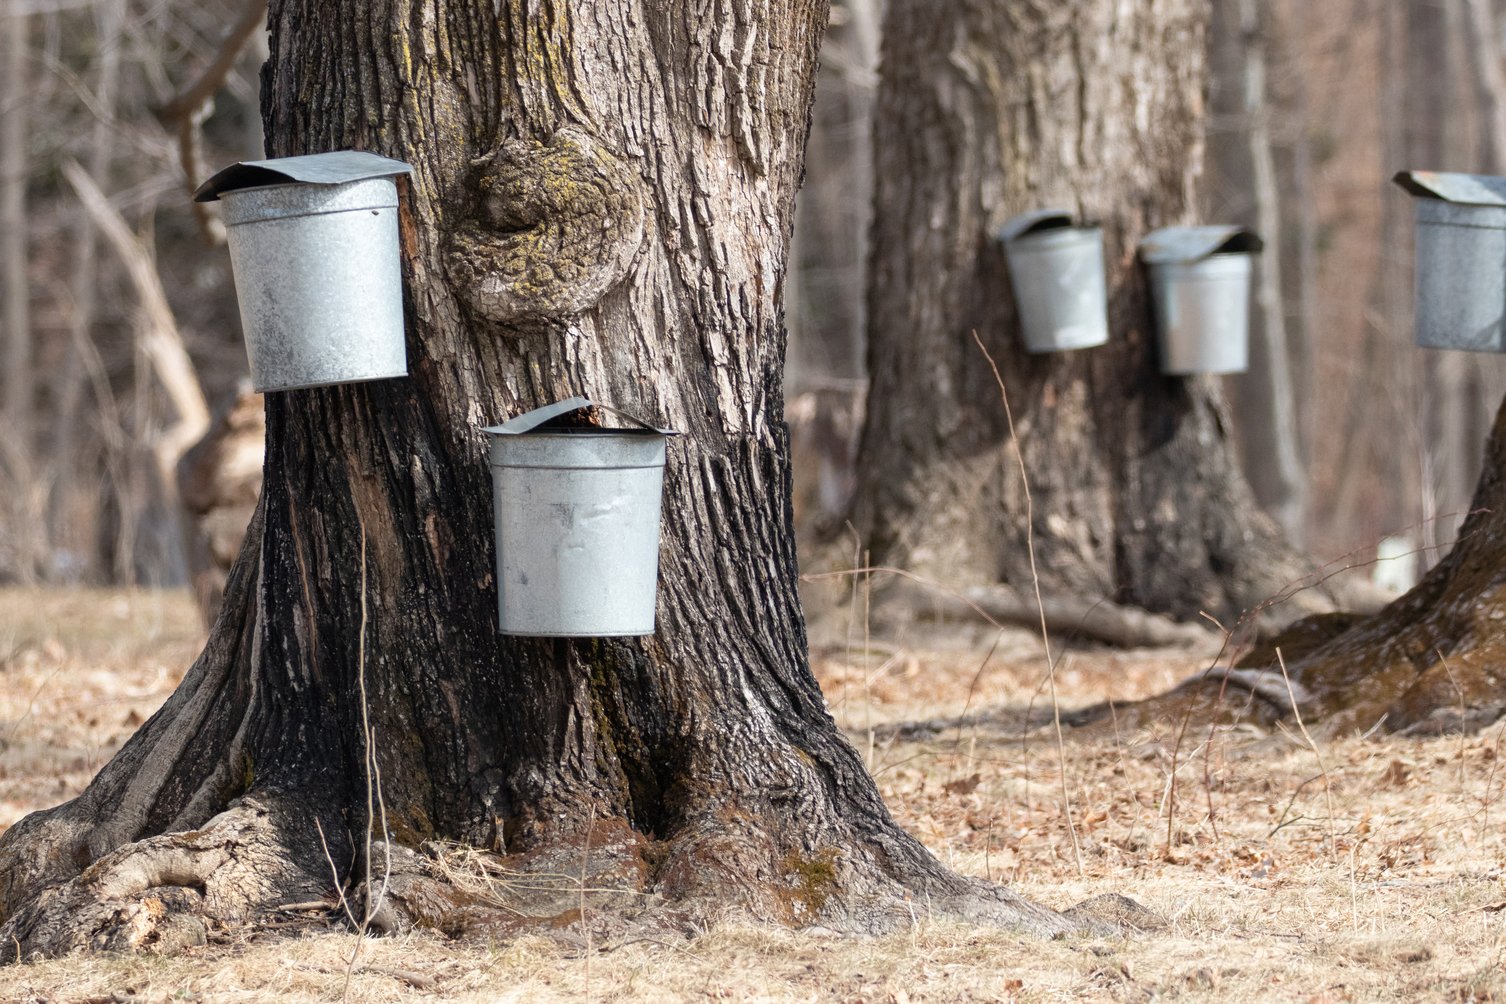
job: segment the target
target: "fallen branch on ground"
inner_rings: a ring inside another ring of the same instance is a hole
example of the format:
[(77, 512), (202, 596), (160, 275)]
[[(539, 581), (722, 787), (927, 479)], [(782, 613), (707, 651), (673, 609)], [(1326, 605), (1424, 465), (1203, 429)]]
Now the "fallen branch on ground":
[(1179, 647), (1198, 648), (1218, 645), (1218, 636), (1203, 626), (1179, 622), (1138, 608), (1074, 597), (1043, 596), (1040, 601), (1004, 584), (962, 587), (946, 592), (926, 588), (922, 583), (901, 579), (895, 582), (885, 601), (908, 604), (921, 614), (932, 613), (948, 617), (974, 618), (982, 614), (997, 621), (1025, 626), (1038, 626), (1043, 617), (1050, 632), (1098, 640), (1123, 647)]

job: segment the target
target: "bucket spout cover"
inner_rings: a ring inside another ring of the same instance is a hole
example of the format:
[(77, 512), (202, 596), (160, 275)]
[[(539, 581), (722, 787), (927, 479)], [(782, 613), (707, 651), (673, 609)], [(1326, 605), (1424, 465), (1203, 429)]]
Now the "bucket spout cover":
[(666, 436), (680, 435), (678, 431), (665, 428), (659, 428), (628, 413), (582, 396), (567, 399), (526, 412), (499, 425), (483, 428), (483, 432), (494, 435), (516, 435), (533, 431), (555, 419), (581, 409), (594, 407), (611, 413), (638, 426), (643, 430)]
[(1202, 226), (1178, 226), (1163, 228), (1147, 234), (1139, 245), (1140, 257), (1148, 264), (1191, 264), (1216, 254), (1257, 253), (1263, 249), (1263, 242), (1259, 236), (1247, 228), (1234, 225), (1206, 225)]
[(339, 151), (318, 154), (263, 160), (238, 162), (217, 172), (198, 187), (193, 197), (196, 202), (216, 201), (225, 192), (246, 188), (295, 183), (333, 185), (410, 173), (412, 166), (401, 161), (362, 151)]
[(1002, 225), (997, 234), (998, 240), (1007, 243), (1036, 232), (1080, 226), (1089, 226), (1093, 224), (1077, 222), (1069, 210), (1050, 208), (1024, 213), (1011, 218)]
[(1485, 206), (1506, 206), (1506, 178), (1496, 176), (1424, 171), (1402, 171), (1393, 176), (1393, 182), (1415, 197), (1434, 199), (1459, 204)]

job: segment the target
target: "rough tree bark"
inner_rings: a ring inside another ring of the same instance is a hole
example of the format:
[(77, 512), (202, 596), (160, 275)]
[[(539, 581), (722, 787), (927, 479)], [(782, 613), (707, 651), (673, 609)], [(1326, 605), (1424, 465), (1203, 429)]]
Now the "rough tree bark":
[[(1183, 618), (1236, 616), (1303, 574), (1276, 527), (1255, 505), (1233, 462), (1220, 392), (1213, 380), (1167, 378), (1157, 372), (1145, 286), (1134, 257), (1138, 238), (1156, 226), (1193, 221), (1203, 145), (1206, 4), (1200, 0), (1083, 0), (1046, 4), (896, 0), (889, 6), (875, 136), (877, 204), (870, 292), (870, 404), (861, 455), (858, 524), (871, 542), (874, 559), (947, 579), (1031, 586), (1025, 495), (993, 375), (969, 334), (975, 330), (1003, 371), (1033, 498), (1034, 549), (1043, 587), (1052, 592), (1118, 600)], [(1104, 348), (1048, 356), (1027, 356), (1019, 341), (1004, 260), (993, 234), (1005, 218), (1043, 206), (1063, 206), (1104, 224), (1113, 340)]]
[[(1274, 638), (1244, 660), (1245, 667), (1281, 672), (1274, 650), (1283, 646), (1281, 657), (1305, 698), (1301, 710), (1308, 719), (1324, 719), (1329, 728), (1367, 730), (1378, 725), (1390, 731), (1446, 731), (1479, 729), (1506, 714), (1506, 645), (1500, 625), (1506, 618), (1506, 404), (1502, 403), (1489, 439), (1479, 483), (1453, 549), (1407, 594), (1374, 616), (1360, 619), (1332, 616), (1294, 625), (1287, 638)], [(1290, 712), (1290, 696), (1276, 704), (1281, 715)]]
[(1093, 708), (1078, 716), (1078, 721), (1122, 730), (1192, 718), (1212, 720), (1253, 719), (1269, 723), (1301, 714), (1305, 723), (1329, 733), (1383, 731), (1429, 734), (1479, 730), (1506, 715), (1506, 651), (1500, 624), (1506, 619), (1506, 405), (1504, 401), (1496, 416), (1470, 512), (1461, 527), (1456, 545), (1411, 591), (1368, 618), (1338, 613), (1308, 617), (1260, 643), (1241, 657), (1235, 668), (1216, 667), (1193, 677), (1166, 694), (1135, 705)]
[[(167, 943), (299, 901), (326, 898), (372, 863), (386, 897), (355, 891), (384, 929), (424, 923), (455, 934), (510, 929), (541, 915), (579, 922), (583, 889), (619, 889), (615, 914), (662, 903), (699, 920), (735, 908), (769, 920), (873, 929), (909, 920), (906, 891), (938, 909), (1049, 932), (1079, 923), (948, 872), (892, 821), (854, 750), (832, 723), (807, 664), (790, 522), (787, 443), (781, 418), (781, 287), (825, 2), (589, 3), (281, 0), (272, 4), (262, 106), (273, 156), (355, 146), (407, 159), (415, 168), (402, 196), (411, 378), (268, 396), (264, 492), (205, 651), (172, 697), (74, 802), (26, 818), (0, 838), (0, 941), (18, 954)], [(481, 425), (580, 391), (688, 432), (672, 449), (667, 478), (658, 633), (653, 638), (552, 641), (502, 638), (496, 633), (489, 484)], [(507, 854), (508, 868), (575, 875), (562, 902), (518, 891), (510, 910), (493, 909), (442, 880), (425, 848), (455, 840)], [(373, 810), (363, 778), (368, 758), (380, 768), (381, 803)]]

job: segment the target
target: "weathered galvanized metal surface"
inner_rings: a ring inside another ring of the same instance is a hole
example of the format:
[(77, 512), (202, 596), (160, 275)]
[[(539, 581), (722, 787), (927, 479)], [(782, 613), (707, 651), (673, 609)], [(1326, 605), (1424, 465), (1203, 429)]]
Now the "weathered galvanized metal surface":
[(1393, 181), (1414, 196), (1421, 198), (1439, 199), (1457, 204), (1506, 207), (1506, 178), (1496, 176), (1424, 171), (1402, 171), (1393, 176)]
[(239, 162), (223, 169), (201, 184), (194, 194), (195, 201), (206, 202), (217, 200), (224, 192), (237, 189), (293, 183), (324, 184), (343, 184), (354, 181), (411, 173), (411, 166), (401, 161), (362, 151), (337, 151), (327, 153), (263, 160)]
[(1252, 264), (1249, 254), (1214, 255), (1190, 264), (1167, 263), (1151, 266), (1151, 279), (1162, 372), (1175, 375), (1244, 372), (1248, 367), (1249, 304)]
[(197, 189), (196, 200), (223, 200), (224, 216), (253, 383), (257, 392), (279, 391), (403, 376), (407, 374), (399, 257), (397, 191), (392, 176), (412, 170), (407, 164), (368, 153), (346, 151), (236, 164), (217, 173)]
[(396, 187), (389, 177), (333, 185), (281, 185), (223, 192), (228, 238), (253, 383), (257, 391), (267, 392), (404, 376), (407, 372), (402, 309)]
[(1000, 229), (1026, 350), (1034, 354), (1092, 347), (1104, 344), (1109, 338), (1101, 228), (1074, 224), (1071, 214), (1061, 210), (1041, 210), (1012, 218)]
[(1402, 172), (1394, 180), (1416, 197), (1415, 336), (1418, 345), (1429, 348), (1498, 352), (1506, 351), (1506, 178), (1424, 172)]
[(1162, 372), (1173, 375), (1244, 372), (1248, 367), (1249, 307), (1253, 254), (1264, 246), (1258, 236), (1241, 226), (1168, 227), (1148, 234), (1140, 244), (1140, 254), (1149, 269)]
[(1140, 257), (1148, 266), (1169, 263), (1192, 263), (1216, 254), (1253, 254), (1263, 250), (1263, 241), (1253, 232), (1243, 227), (1232, 225), (1202, 225), (1198, 226), (1176, 226), (1159, 229), (1148, 234), (1142, 239), (1139, 248)]
[(584, 398), (575, 398), (533, 411), (490, 429), (490, 462), (493, 477), (499, 628), (503, 634), (556, 637), (645, 635), (654, 633), (663, 471), (669, 430), (658, 429), (626, 415), (638, 428), (547, 427), (546, 422), (594, 403)]

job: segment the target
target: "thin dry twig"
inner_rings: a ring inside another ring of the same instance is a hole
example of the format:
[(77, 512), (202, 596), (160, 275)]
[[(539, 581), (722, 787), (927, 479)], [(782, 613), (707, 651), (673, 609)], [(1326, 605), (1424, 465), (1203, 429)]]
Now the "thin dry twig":
[(1301, 733), (1317, 761), (1324, 785), (1325, 799), (1328, 814), (1327, 827), (1327, 839), (1331, 856), (1337, 855), (1334, 833), (1334, 825), (1335, 815), (1333, 805), (1332, 788), (1329, 773), (1320, 750), (1304, 723), (1282, 652), (1278, 647), (1275, 653), (1286, 685), (1293, 713)]
[[(358, 512), (357, 521), (360, 528), (360, 622), (357, 653), (357, 680), (363, 739), (367, 802), (367, 818), (365, 827), (363, 860), (366, 893), (362, 917), (357, 929), (357, 938), (348, 963), (342, 1000), (348, 998), (361, 948), (367, 936), (371, 920), (385, 898), (391, 877), (391, 851), (379, 763), (376, 755), (375, 730), (370, 724), (368, 694), (366, 684), (366, 638), (369, 615), (368, 608), (367, 532)], [(372, 896), (372, 876), (371, 857), (373, 824), (379, 819), (382, 830), (382, 846), (384, 854), (384, 870), (381, 886), (376, 895)]]
[(1055, 662), (1052, 653), (1035, 553), (1033, 534), (1033, 504), (1026, 467), (1019, 445), (1006, 388), (996, 363), (975, 330), (971, 337), (989, 364), (999, 390), (1006, 417), (1011, 444), (1021, 477), (1026, 509), (1025, 516), (1027, 553), (1033, 589), (1040, 616), (1040, 627), (1045, 653), (1058, 751), (1063, 809), (1073, 847), (1075, 863), (1080, 877), (1085, 874), (1079, 838), (1074, 819), (1067, 777), (1066, 755), (1055, 675)]
[(596, 808), (593, 803), (590, 811), (583, 841), (579, 880), (579, 907), (580, 921), (584, 930), (585, 944), (584, 969), (584, 978), (587, 1000), (591, 1000), (591, 957), (593, 952), (591, 927), (587, 915), (586, 891), (588, 886), (586, 881), (589, 870), (589, 857), (591, 836), (593, 831)]

